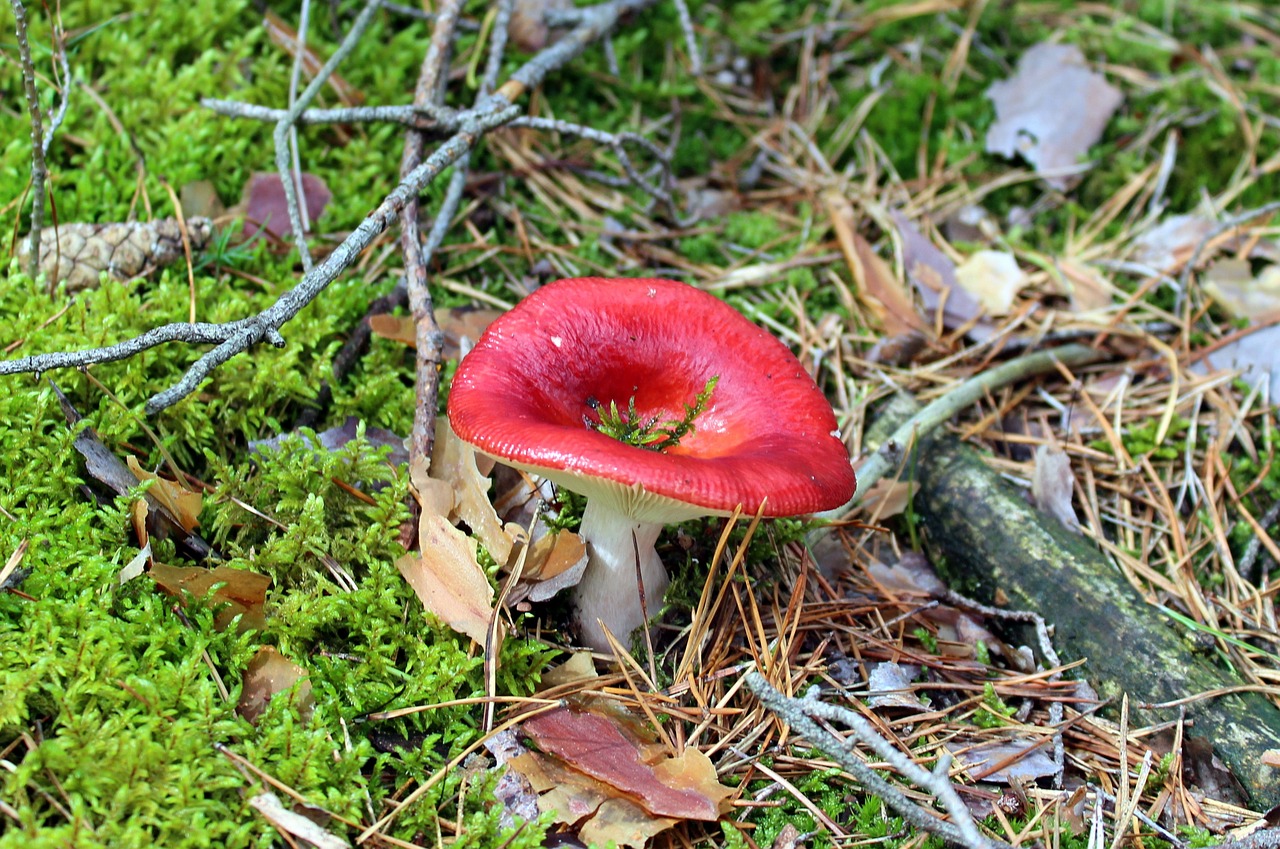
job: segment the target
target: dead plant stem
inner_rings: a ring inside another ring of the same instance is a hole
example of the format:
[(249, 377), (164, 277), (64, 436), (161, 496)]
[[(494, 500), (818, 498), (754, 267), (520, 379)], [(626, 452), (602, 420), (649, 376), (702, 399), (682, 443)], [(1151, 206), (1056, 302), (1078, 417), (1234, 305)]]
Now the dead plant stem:
[(29, 43), (26, 10), (21, 0), (10, 0), (15, 19), (16, 36), (23, 75), (24, 90), (31, 122), (32, 155), (31, 174), (32, 196), (31, 226), (29, 236), (29, 255), (27, 273), (34, 280), (39, 274), (41, 233), (43, 228), (45, 185), (47, 176), (42, 115), (36, 83), (36, 74)]

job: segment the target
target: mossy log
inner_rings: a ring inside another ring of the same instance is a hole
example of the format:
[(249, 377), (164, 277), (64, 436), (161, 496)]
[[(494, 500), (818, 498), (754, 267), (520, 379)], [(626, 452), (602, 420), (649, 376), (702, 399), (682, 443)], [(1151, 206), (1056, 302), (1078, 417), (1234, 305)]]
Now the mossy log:
[[(1102, 695), (1118, 706), (1121, 694), (1129, 694), (1131, 724), (1150, 724), (1177, 719), (1177, 708), (1160, 711), (1139, 709), (1134, 705), (1163, 703), (1243, 683), (1201, 653), (1128, 583), (1115, 565), (1091, 543), (1030, 505), (1024, 494), (988, 467), (977, 451), (944, 432), (923, 439), (913, 467), (920, 488), (914, 503), (935, 561), (945, 565), (944, 576), (958, 586), (977, 587), (978, 599), (989, 602), (999, 588), (1007, 598), (1006, 607), (1037, 612), (1054, 628), (1054, 645), (1064, 661), (1085, 658), (1080, 674)], [(1194, 701), (1186, 706), (1189, 734), (1209, 740), (1256, 805), (1264, 809), (1280, 803), (1280, 771), (1262, 763), (1263, 751), (1280, 748), (1280, 710), (1258, 693), (1247, 692)], [(915, 409), (898, 402), (872, 430), (886, 433), (906, 419)]]

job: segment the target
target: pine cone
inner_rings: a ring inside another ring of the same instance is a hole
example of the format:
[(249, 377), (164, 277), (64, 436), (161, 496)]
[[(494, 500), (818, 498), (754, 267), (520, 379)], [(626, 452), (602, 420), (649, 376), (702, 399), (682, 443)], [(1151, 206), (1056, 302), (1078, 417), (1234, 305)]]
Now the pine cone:
[[(88, 223), (72, 223), (42, 229), (40, 248), (40, 268), (52, 281), (64, 283), (70, 292), (97, 287), (103, 270), (122, 281), (148, 275), (160, 268), (182, 258), (184, 254), (179, 226), (175, 218), (167, 218), (155, 221), (96, 224)], [(186, 221), (192, 251), (203, 249), (212, 235), (212, 224), (208, 218), (194, 217)], [(28, 240), (24, 237), (17, 252), (20, 266), (25, 267), (29, 257)]]

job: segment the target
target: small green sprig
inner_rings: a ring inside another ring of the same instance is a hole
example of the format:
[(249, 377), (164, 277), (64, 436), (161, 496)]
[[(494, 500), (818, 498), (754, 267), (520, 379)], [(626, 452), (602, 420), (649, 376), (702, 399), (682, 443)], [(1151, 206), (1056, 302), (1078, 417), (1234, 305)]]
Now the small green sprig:
[(692, 404), (684, 404), (684, 417), (660, 422), (660, 416), (654, 416), (646, 421), (637, 414), (634, 395), (629, 400), (627, 410), (624, 414), (619, 410), (616, 402), (610, 401), (607, 410), (596, 398), (587, 398), (587, 405), (599, 415), (599, 422), (594, 422), (584, 416), (584, 421), (588, 427), (626, 444), (645, 449), (661, 452), (677, 446), (681, 439), (695, 432), (694, 420), (703, 413), (718, 383), (718, 375), (710, 378)]

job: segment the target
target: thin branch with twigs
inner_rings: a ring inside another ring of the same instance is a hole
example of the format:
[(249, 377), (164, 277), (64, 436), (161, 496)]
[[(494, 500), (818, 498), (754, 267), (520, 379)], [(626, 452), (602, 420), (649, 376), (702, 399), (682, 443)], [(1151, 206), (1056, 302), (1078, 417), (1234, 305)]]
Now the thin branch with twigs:
[[(191, 365), (179, 382), (150, 398), (145, 409), (150, 415), (162, 411), (191, 394), (207, 376), (228, 360), (264, 341), (279, 347), (286, 343), (279, 330), (352, 264), (357, 256), (398, 218), (402, 209), (428, 185), (471, 150), (486, 133), (515, 119), (522, 111), (512, 102), (542, 82), (548, 74), (564, 66), (615, 27), (623, 15), (645, 9), (657, 0), (611, 0), (573, 11), (574, 28), (559, 41), (536, 54), (493, 93), (481, 99), (474, 109), (458, 113), (458, 124), (446, 141), (403, 177), (399, 185), (327, 257), (304, 274), (301, 281), (258, 315), (221, 324), (176, 323), (152, 329), (134, 338), (112, 345), (79, 351), (42, 354), (0, 363), (0, 375), (37, 372), (63, 368), (78, 368), (127, 358), (167, 342), (216, 345)], [(326, 77), (346, 53), (338, 51), (301, 95), (287, 115), (301, 115)], [(380, 0), (372, 0), (361, 15), (378, 6)], [(366, 25), (357, 20), (352, 33)], [(290, 181), (283, 180), (288, 195)]]

